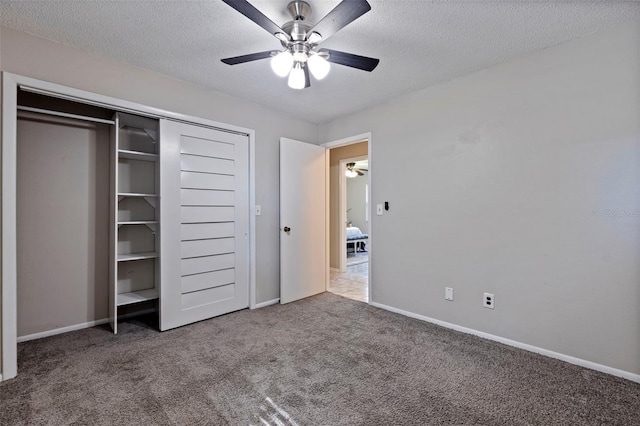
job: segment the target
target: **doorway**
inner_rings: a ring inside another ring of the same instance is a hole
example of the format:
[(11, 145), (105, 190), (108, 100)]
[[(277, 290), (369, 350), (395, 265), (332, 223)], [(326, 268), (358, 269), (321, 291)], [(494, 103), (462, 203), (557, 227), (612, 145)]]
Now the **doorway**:
[(327, 290), (340, 296), (369, 303), (369, 266), (371, 247), (369, 239), (370, 223), (369, 140), (360, 138), (347, 144), (329, 148), (329, 187), (330, 277)]

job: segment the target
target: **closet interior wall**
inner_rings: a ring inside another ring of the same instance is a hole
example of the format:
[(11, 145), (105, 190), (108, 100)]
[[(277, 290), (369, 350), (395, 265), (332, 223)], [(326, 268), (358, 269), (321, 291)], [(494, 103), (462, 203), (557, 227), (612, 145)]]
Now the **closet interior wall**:
[[(17, 133), (17, 269), (18, 276), (17, 299), (18, 338), (108, 318), (109, 214), (109, 145), (110, 125), (26, 111), (19, 111)], [(20, 92), (17, 105), (107, 119), (114, 113), (104, 109), (28, 93)]]

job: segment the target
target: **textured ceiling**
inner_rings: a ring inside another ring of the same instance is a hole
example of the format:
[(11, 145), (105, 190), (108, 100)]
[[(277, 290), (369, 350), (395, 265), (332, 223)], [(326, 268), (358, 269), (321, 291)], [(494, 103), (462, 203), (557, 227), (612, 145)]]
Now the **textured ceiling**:
[[(281, 48), (278, 40), (221, 1), (70, 1), (14, 1), (0, 0), (2, 24), (10, 27), (83, 49), (258, 103), (315, 123), (323, 123), (340, 116), (373, 106), (406, 93), (419, 89), (615, 25), (624, 21), (640, 17), (640, 3), (617, 1), (425, 1), (369, 0), (372, 10), (320, 45), (324, 47), (379, 58), (380, 66), (370, 73), (333, 64), (328, 77), (322, 81), (312, 80), (312, 87), (301, 91), (288, 88), (286, 80), (278, 77), (271, 71), (268, 59), (229, 67), (220, 62), (221, 58)], [(288, 0), (253, 0), (250, 2), (280, 26), (290, 19), (285, 10)], [(307, 0), (314, 7), (310, 22), (316, 22), (338, 4), (338, 0)]]

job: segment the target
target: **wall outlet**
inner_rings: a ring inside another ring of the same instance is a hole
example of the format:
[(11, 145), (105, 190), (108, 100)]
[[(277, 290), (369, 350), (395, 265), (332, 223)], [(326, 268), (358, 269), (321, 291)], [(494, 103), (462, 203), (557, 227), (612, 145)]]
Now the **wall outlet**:
[(483, 306), (486, 308), (494, 309), (495, 301), (494, 294), (490, 293), (484, 293), (483, 298)]
[(453, 288), (449, 287), (445, 287), (445, 299), (451, 301), (453, 301)]

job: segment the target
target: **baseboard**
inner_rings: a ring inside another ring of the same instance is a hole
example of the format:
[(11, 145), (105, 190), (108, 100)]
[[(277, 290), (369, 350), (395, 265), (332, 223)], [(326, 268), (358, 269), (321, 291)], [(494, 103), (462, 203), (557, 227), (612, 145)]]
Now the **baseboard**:
[(32, 340), (48, 337), (73, 331), (75, 331), (100, 325), (110, 322), (108, 318), (107, 318), (97, 320), (69, 326), (32, 334), (24, 336), (19, 336), (17, 339), (17, 343), (20, 343)]
[(528, 351), (564, 361), (576, 365), (630, 380), (634, 382), (640, 383), (640, 375), (582, 359), (531, 345), (472, 329), (407, 311), (375, 302), (369, 302), (372, 306), (437, 325), (450, 329), (469, 334)]
[(268, 301), (256, 304), (254, 309), (257, 309), (265, 307), (272, 305), (277, 304), (281, 301), (280, 300), (279, 298)]
[(339, 273), (340, 271), (340, 269), (338, 268), (330, 267), (330, 272)]
[[(97, 320), (55, 329), (23, 336), (17, 337), (17, 343), (21, 343), (24, 342), (66, 333), (105, 324), (109, 322), (109, 317)], [(118, 316), (119, 320), (125, 319), (154, 312), (156, 310), (151, 308), (138, 311)]]

